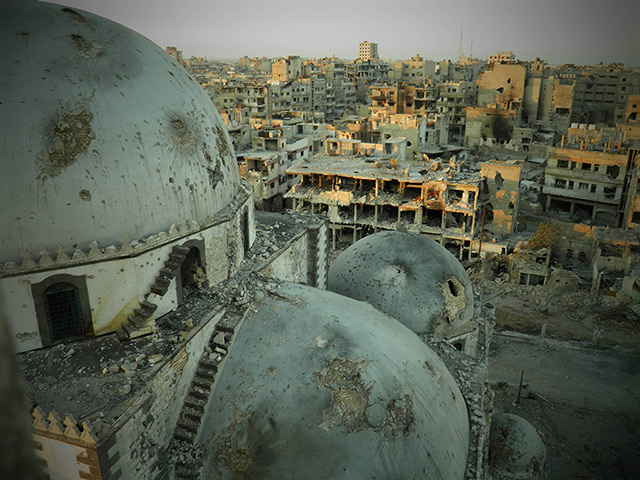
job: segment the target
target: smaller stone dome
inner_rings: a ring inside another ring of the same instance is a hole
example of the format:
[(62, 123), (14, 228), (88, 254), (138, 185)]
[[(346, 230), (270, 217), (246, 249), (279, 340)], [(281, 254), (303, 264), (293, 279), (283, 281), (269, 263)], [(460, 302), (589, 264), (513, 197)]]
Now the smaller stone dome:
[(328, 278), (328, 289), (346, 296), (367, 302), (401, 322), (415, 333), (442, 335), (459, 327), (472, 319), (474, 309), (473, 298), (473, 288), (466, 272), (458, 260), (440, 244), (422, 235), (392, 231), (385, 231), (363, 238), (341, 253), (330, 267)]
[(494, 413), (491, 420), (489, 458), (489, 467), (493, 480), (510, 480), (514, 479), (531, 480), (542, 480), (546, 478), (545, 464), (546, 460), (546, 449), (540, 436), (534, 427), (527, 421), (521, 417), (507, 413)]

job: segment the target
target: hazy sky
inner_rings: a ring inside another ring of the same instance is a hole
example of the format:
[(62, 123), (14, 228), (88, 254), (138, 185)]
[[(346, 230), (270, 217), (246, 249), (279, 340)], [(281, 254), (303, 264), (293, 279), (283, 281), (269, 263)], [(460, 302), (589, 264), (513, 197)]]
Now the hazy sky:
[(228, 0), (63, 0), (56, 2), (99, 14), (134, 29), (161, 46), (173, 45), (184, 51), (185, 56), (197, 55), (209, 58), (232, 58), (244, 55), (273, 57), (291, 55), (314, 57), (335, 55), (348, 59), (356, 58), (359, 42), (365, 40), (378, 43), (381, 58), (405, 59), (417, 53), (433, 60), (457, 57), (462, 26), (464, 55), (468, 55), (472, 38), (474, 56), (485, 58), (495, 51), (512, 50), (518, 59), (533, 59), (538, 56), (552, 63), (574, 63), (623, 62), (628, 65), (640, 66), (640, 0), (632, 0), (376, 0)]

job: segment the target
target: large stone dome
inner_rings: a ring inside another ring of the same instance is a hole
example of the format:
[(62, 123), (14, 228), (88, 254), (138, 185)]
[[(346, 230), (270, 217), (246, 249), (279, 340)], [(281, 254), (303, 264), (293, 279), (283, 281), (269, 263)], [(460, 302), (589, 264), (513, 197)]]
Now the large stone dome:
[(464, 478), (469, 444), (469, 421), (464, 399), (454, 379), (438, 356), (406, 327), (367, 304), (329, 292), (295, 284), (284, 284), (273, 294), (263, 299), (236, 330), (236, 336), (218, 374), (208, 410), (203, 421), (200, 438), (206, 447), (207, 478), (296, 479), (409, 479), (418, 478), (451, 480)]
[(103, 247), (120, 242), (123, 235), (135, 240), (163, 231), (183, 220), (201, 222), (218, 212), (234, 198), (239, 188), (239, 177), (230, 140), (218, 112), (200, 86), (165, 52), (146, 38), (123, 26), (89, 13), (57, 5), (37, 2), (2, 2), (0, 6), (0, 158), (0, 232), (0, 262), (19, 260), (22, 249), (35, 254), (44, 247), (54, 252), (59, 243), (66, 249), (84, 248), (96, 239)]
[(415, 333), (443, 334), (448, 331), (454, 331), (472, 319), (474, 310), (473, 287), (466, 272), (458, 260), (440, 244), (422, 235), (392, 231), (384, 231), (363, 238), (341, 253), (330, 267), (328, 278), (328, 289), (349, 297), (368, 302), (375, 307), (400, 321)]

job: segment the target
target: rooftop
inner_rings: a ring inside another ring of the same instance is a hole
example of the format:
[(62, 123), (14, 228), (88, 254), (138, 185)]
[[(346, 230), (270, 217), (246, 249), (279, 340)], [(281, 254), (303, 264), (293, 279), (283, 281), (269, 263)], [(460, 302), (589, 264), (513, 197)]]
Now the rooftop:
[(115, 334), (83, 339), (19, 354), (18, 358), (26, 385), (26, 396), (31, 402), (30, 408), (37, 406), (44, 412), (56, 411), (61, 418), (71, 414), (78, 422), (87, 421), (91, 426), (91, 431), (99, 438), (104, 438), (130, 408), (140, 404), (152, 392), (155, 379), (166, 368), (180, 368), (185, 345), (205, 328), (219, 322), (227, 323), (239, 317), (255, 298), (263, 296), (277, 286), (275, 282), (259, 273), (288, 246), (291, 240), (306, 231), (306, 226), (322, 221), (303, 214), (296, 215), (256, 211), (256, 239), (239, 268), (232, 278), (212, 288), (191, 293), (178, 309), (156, 320), (157, 331), (154, 335), (141, 337), (125, 342), (120, 342)]
[(481, 181), (480, 171), (465, 170), (459, 171), (461, 165), (457, 165), (457, 170), (452, 169), (449, 165), (443, 166), (433, 169), (434, 162), (429, 163), (424, 161), (412, 162), (397, 162), (397, 168), (391, 168), (391, 157), (387, 156), (361, 158), (353, 157), (320, 155), (297, 163), (287, 169), (287, 174), (298, 175), (320, 174), (329, 175), (344, 176), (362, 179), (398, 180), (404, 182), (413, 182), (420, 183), (432, 181), (441, 181), (446, 182), (476, 184)]

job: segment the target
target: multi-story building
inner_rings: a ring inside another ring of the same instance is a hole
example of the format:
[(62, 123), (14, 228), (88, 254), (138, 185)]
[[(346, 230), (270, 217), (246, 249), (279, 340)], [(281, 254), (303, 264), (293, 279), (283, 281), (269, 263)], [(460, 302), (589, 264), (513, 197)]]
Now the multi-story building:
[(285, 82), (297, 79), (302, 74), (303, 68), (303, 64), (302, 59), (298, 56), (289, 56), (272, 62), (272, 81), (280, 81)]
[(175, 46), (167, 46), (165, 50), (170, 55), (180, 64), (183, 65), (183, 62), (182, 51), (177, 49)]
[(354, 140), (327, 140), (327, 155), (315, 157), (293, 165), (286, 172), (291, 176), (300, 176), (300, 182), (285, 195), (293, 200), (293, 208), (298, 211), (324, 212), (328, 217), (334, 238), (346, 236), (354, 241), (367, 234), (382, 229), (400, 229), (424, 234), (444, 244), (460, 258), (469, 258), (473, 240), (480, 227), (477, 214), (484, 179), (479, 171), (463, 171), (454, 159), (446, 162), (435, 161), (426, 166), (405, 161), (402, 155), (404, 139), (388, 139), (382, 144), (368, 144)]
[(571, 112), (571, 121), (581, 123), (602, 123), (612, 126), (617, 122), (622, 124), (625, 116), (629, 95), (635, 95), (640, 94), (640, 71), (628, 69), (621, 65), (603, 66), (575, 69), (567, 73), (566, 77), (573, 77), (573, 84)]
[(388, 114), (426, 114), (434, 106), (436, 98), (434, 94), (434, 89), (427, 85), (412, 85), (401, 82), (397, 82), (392, 85), (375, 85), (370, 88), (370, 94), (371, 104), (369, 109), (372, 114), (379, 112), (384, 112)]
[(363, 104), (369, 103), (369, 88), (373, 85), (381, 83), (385, 83), (388, 81), (391, 68), (390, 64), (378, 61), (366, 62), (357, 62), (344, 64), (344, 75), (356, 85), (357, 102)]
[(471, 146), (475, 145), (498, 146), (513, 150), (522, 150), (527, 151), (532, 141), (532, 128), (518, 127), (520, 123), (520, 109), (502, 109), (493, 107), (467, 107), (466, 112), (464, 140), (465, 145)]
[(285, 151), (252, 151), (239, 153), (237, 159), (240, 175), (252, 185), (255, 205), (259, 210), (282, 210), (282, 197), (294, 183), (294, 179), (287, 176), (286, 170), (289, 165)]
[(613, 151), (599, 151), (571, 148), (555, 148), (550, 152), (545, 171), (545, 183), (542, 191), (546, 196), (546, 206), (548, 211), (562, 212), (573, 217), (577, 222), (616, 227), (624, 227), (629, 218), (639, 220), (632, 207), (636, 193), (636, 181), (630, 181), (636, 178), (637, 158), (635, 150), (617, 149), (614, 144)]
[(446, 82), (438, 85), (438, 98), (436, 102), (436, 110), (439, 115), (448, 117), (449, 132), (448, 137), (452, 143), (462, 144), (464, 140), (466, 120), (466, 108), (472, 104), (471, 95), (471, 91), (465, 82)]
[(487, 64), (507, 64), (515, 62), (515, 56), (513, 52), (509, 51), (505, 51), (496, 53), (490, 55)]
[(269, 88), (267, 84), (231, 82), (230, 83), (219, 86), (215, 92), (211, 93), (212, 99), (218, 110), (224, 110), (228, 108), (246, 107), (250, 115), (262, 118), (266, 118), (269, 114), (270, 96)]
[(224, 110), (220, 110), (220, 114), (223, 121), (228, 130), (231, 140), (236, 151), (245, 149), (251, 145), (251, 135), (250, 137), (251, 128), (249, 124), (249, 109), (246, 107), (237, 107), (235, 108), (228, 108)]
[(478, 92), (477, 105), (483, 107), (492, 104), (498, 105), (500, 108), (507, 109), (519, 108), (523, 104), (526, 70), (525, 65), (515, 64), (507, 64), (495, 63), (487, 65), (487, 69), (481, 74), (477, 82), (478, 88)]
[(366, 62), (376, 60), (378, 59), (378, 43), (371, 43), (367, 41), (364, 41), (359, 44), (359, 53), (357, 59)]
[(287, 82), (271, 82), (270, 87), (270, 109), (273, 114), (290, 110), (324, 113), (328, 121), (333, 121), (343, 116), (346, 111), (355, 109), (356, 96), (355, 91), (356, 87), (352, 82), (341, 79), (328, 80), (324, 75), (313, 75), (309, 77), (302, 77), (295, 81)]
[(392, 64), (392, 68), (389, 73), (389, 81), (394, 82), (398, 81), (402, 82), (422, 84), (428, 81), (429, 77), (435, 75), (436, 66), (436, 62), (428, 60), (426, 62), (420, 55), (416, 55), (409, 60), (400, 62), (396, 62)]

